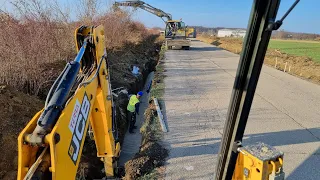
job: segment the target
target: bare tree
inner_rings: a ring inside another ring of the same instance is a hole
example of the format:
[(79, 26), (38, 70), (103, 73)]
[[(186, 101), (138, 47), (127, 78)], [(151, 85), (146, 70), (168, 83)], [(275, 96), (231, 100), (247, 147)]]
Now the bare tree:
[(101, 1), (99, 0), (79, 0), (79, 11), (77, 11), (77, 13), (78, 19), (86, 24), (93, 24), (95, 17), (96, 19), (99, 13), (99, 9), (101, 6)]

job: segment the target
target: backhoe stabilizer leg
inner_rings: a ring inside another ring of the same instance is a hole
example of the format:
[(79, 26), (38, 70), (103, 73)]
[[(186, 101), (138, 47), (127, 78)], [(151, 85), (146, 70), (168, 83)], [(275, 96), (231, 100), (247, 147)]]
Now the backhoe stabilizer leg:
[(235, 170), (232, 179), (237, 180), (245, 180), (243, 179), (250, 180), (284, 180), (285, 175), (283, 171), (283, 152), (280, 151), (269, 145), (259, 142), (258, 143), (242, 147), (239, 147), (237, 151), (239, 152), (237, 158)]
[(115, 173), (114, 172), (114, 161), (112, 157), (105, 157), (104, 160), (104, 165), (105, 173), (107, 177), (114, 177)]

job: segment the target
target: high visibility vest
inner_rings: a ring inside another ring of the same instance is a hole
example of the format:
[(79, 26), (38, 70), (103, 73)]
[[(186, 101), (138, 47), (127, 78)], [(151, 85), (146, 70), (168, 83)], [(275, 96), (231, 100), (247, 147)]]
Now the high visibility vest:
[(135, 106), (138, 102), (139, 104), (139, 99), (135, 96), (137, 95), (132, 95), (130, 98), (129, 102), (127, 106), (127, 110), (131, 112), (135, 112)]

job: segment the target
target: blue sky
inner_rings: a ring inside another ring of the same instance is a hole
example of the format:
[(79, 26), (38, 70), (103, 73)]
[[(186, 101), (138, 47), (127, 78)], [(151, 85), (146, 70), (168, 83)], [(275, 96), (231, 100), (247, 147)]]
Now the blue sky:
[[(253, 0), (195, 0), (154, 0), (145, 0), (145, 2), (157, 8), (159, 8), (166, 12), (171, 13), (174, 19), (178, 19), (182, 18), (187, 25), (199, 25), (209, 27), (233, 27), (246, 28)], [(301, 0), (296, 7), (285, 20), (283, 26), (280, 28), (290, 31), (297, 32), (320, 33), (320, 0)], [(135, 13), (135, 19), (139, 20), (149, 27), (156, 26), (163, 26), (163, 21), (159, 18), (142, 10)], [(294, 0), (282, 0), (278, 14), (278, 17), (282, 16), (289, 7), (293, 4)]]
[[(246, 28), (253, 0), (143, 0), (147, 3), (166, 12), (171, 13), (174, 19), (178, 19), (182, 18), (185, 23), (191, 26), (193, 25), (209, 27), (223, 27)], [(286, 19), (281, 28), (288, 31), (297, 32), (315, 33), (320, 34), (320, 0), (301, 0), (296, 7)], [(134, 19), (143, 23), (148, 27), (164, 27), (164, 22), (159, 17), (139, 9), (133, 13)], [(64, 4), (70, 7), (74, 17), (75, 17), (78, 9), (74, 5), (80, 0), (58, 0), (59, 4)], [(292, 4), (295, 0), (282, 0), (278, 14), (278, 20)], [(100, 0), (101, 11), (105, 10), (111, 5), (113, 0)], [(7, 1), (10, 0), (0, 0), (0, 5)], [(131, 10), (133, 8), (126, 8)]]

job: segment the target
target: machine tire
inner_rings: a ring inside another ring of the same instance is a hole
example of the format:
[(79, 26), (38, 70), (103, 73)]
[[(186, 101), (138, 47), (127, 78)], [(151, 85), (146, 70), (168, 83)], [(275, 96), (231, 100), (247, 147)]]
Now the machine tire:
[(186, 50), (190, 50), (190, 46), (182, 46), (182, 49)]

